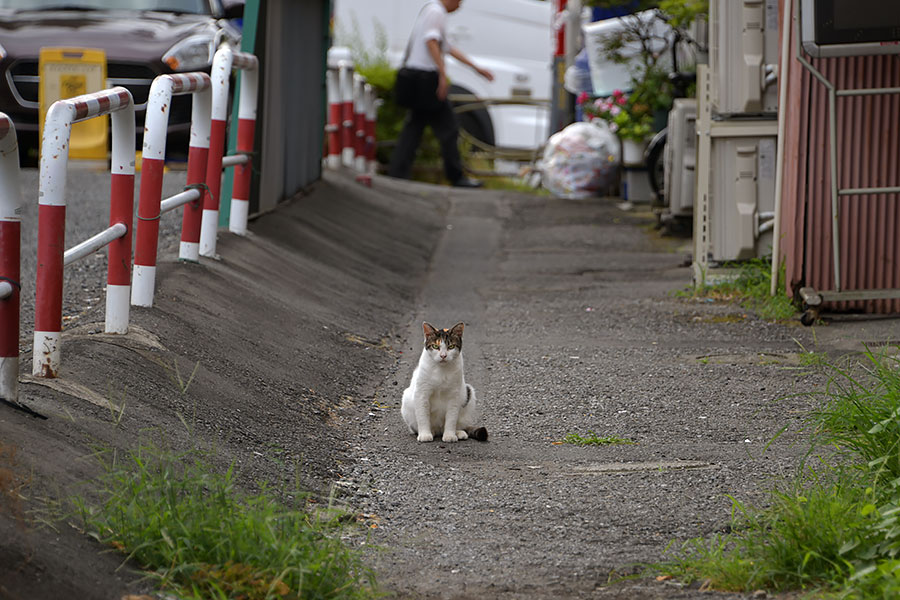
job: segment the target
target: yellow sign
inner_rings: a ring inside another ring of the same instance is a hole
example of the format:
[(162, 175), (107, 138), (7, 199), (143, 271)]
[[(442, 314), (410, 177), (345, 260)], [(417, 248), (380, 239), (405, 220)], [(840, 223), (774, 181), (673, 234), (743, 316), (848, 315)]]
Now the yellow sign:
[[(42, 135), (44, 121), (48, 109), (55, 101), (102, 90), (107, 88), (106, 57), (103, 50), (83, 48), (41, 48), (39, 60), (39, 102), (40, 106), (39, 127)], [(69, 159), (86, 159), (107, 160), (109, 117), (103, 116), (74, 124), (71, 131)]]

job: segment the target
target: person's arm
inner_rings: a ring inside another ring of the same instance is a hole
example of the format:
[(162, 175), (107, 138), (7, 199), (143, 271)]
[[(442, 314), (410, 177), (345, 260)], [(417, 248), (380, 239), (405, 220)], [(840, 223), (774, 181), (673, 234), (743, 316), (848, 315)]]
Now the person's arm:
[(426, 42), (427, 49), (436, 66), (439, 77), (437, 92), (438, 99), (442, 100), (446, 99), (449, 88), (449, 81), (446, 74), (445, 65), (439, 41), (435, 39), (428, 39)]
[(477, 65), (466, 55), (455, 47), (450, 45), (449, 54), (462, 63), (470, 67), (480, 75), (489, 81), (493, 81), (494, 77), (491, 71), (482, 68)]

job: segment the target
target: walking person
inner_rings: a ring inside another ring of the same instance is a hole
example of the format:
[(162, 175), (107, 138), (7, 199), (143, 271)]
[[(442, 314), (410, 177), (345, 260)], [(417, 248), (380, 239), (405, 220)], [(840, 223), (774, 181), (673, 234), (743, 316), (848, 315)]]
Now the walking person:
[(419, 77), (419, 81), (426, 84), (416, 86), (416, 98), (408, 112), (390, 162), (388, 173), (391, 177), (408, 178), (426, 125), (431, 127), (439, 143), (446, 177), (451, 184), (458, 187), (481, 187), (482, 182), (465, 177), (458, 147), (458, 122), (447, 97), (450, 84), (446, 72), (444, 56), (448, 54), (474, 70), (488, 81), (494, 80), (491, 72), (476, 65), (463, 53), (448, 42), (446, 34), (447, 15), (459, 9), (462, 0), (429, 0), (420, 12), (413, 27), (402, 70)]

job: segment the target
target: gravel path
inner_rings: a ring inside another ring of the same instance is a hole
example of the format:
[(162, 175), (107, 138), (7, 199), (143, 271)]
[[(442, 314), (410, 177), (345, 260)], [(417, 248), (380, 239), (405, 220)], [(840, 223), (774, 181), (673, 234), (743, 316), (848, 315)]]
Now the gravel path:
[[(692, 303), (671, 295), (691, 282), (680, 241), (662, 239), (649, 227), (650, 215), (623, 213), (612, 200), (573, 201), (497, 193), (455, 193), (450, 196), (446, 222), (395, 370), (386, 376), (369, 415), (358, 423), (357, 463), (340, 483), (371, 517), (375, 541), (386, 548), (373, 557), (382, 582), (400, 598), (707, 598), (711, 595), (653, 581), (603, 587), (610, 578), (635, 572), (637, 564), (660, 560), (668, 543), (723, 530), (729, 522), (732, 495), (745, 503), (762, 500), (764, 490), (793, 470), (806, 447), (790, 434), (766, 446), (782, 425), (794, 429), (809, 400), (787, 395), (816, 386), (820, 376), (796, 366), (799, 339), (811, 347), (809, 330), (765, 323), (735, 307)], [(421, 320), (445, 327), (465, 320), (464, 350), (467, 378), (481, 397), (491, 441), (418, 444), (400, 422), (399, 401), (422, 347)], [(559, 443), (567, 434), (590, 434), (631, 439), (634, 444), (578, 447)]]
[[(816, 330), (764, 323), (736, 307), (681, 299), (671, 293), (690, 284), (683, 240), (660, 238), (649, 214), (622, 212), (613, 198), (573, 201), (501, 192), (458, 190), (378, 178), (370, 191), (342, 173), (328, 173), (315, 189), (252, 223), (252, 236), (221, 236), (222, 259), (189, 266), (162, 259), (155, 307), (132, 311), (134, 333), (121, 337), (98, 334), (106, 257), (89, 257), (67, 270), (65, 314), (86, 314), (68, 334), (61, 389), (35, 382), (22, 386), (22, 400), (47, 420), (10, 410), (0, 415), (0, 439), (18, 450), (21, 470), (34, 480), (34, 498), (93, 477), (89, 447), (129, 448), (148, 431), (164, 431), (175, 447), (208, 443), (218, 465), (235, 465), (246, 483), (294, 475), (299, 460), (303, 477), (325, 489), (332, 485), (371, 528), (365, 543), (380, 584), (393, 598), (489, 599), (578, 598), (739, 598), (647, 579), (607, 584), (661, 558), (670, 543), (727, 529), (732, 496), (747, 504), (765, 500), (765, 491), (793, 473), (807, 445), (795, 432), (814, 399), (796, 393), (816, 390), (824, 375), (798, 364), (801, 351), (859, 351), (861, 341), (900, 340), (898, 319), (836, 322)], [(442, 327), (464, 320), (466, 375), (480, 397), (491, 441), (418, 444), (399, 419), (400, 397), (421, 351), (423, 319)], [(102, 600), (144, 590), (148, 584), (76, 529), (20, 531), (13, 520), (0, 517), (0, 534), (16, 543), (0, 547), (0, 574), (41, 600), (79, 589), (79, 597)], [(107, 226), (108, 177), (72, 171), (69, 176), (69, 246)], [(29, 201), (23, 245), (25, 298), (33, 295), (37, 173), (26, 171), (22, 183)], [(160, 256), (174, 257), (180, 223), (175, 213), (163, 217)], [(559, 442), (569, 434), (630, 439), (633, 444), (579, 447)], [(23, 301), (24, 356), (32, 334), (32, 301)], [(188, 394), (172, 383), (179, 364), (184, 374), (197, 370)], [(107, 402), (111, 393), (128, 407), (113, 425)], [(181, 190), (184, 173), (168, 175), (165, 196)], [(186, 431), (177, 415), (195, 418), (195, 429)], [(768, 443), (783, 426), (788, 433)]]

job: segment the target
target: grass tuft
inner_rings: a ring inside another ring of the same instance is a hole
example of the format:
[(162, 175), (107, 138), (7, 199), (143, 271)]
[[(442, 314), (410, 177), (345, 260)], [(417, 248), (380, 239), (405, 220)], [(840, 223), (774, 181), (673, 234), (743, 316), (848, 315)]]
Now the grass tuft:
[(604, 445), (628, 445), (636, 443), (632, 440), (615, 436), (599, 436), (590, 430), (585, 437), (576, 433), (567, 434), (558, 444), (568, 444), (580, 446), (586, 446), (591, 445), (595, 446)]
[(101, 541), (122, 551), (158, 579), (161, 587), (185, 598), (300, 599), (360, 599), (374, 597), (374, 577), (362, 564), (357, 553), (347, 548), (341, 540), (345, 520), (333, 513), (327, 518), (306, 511), (304, 495), (295, 494), (291, 507), (282, 504), (275, 493), (265, 487), (256, 494), (242, 494), (235, 486), (233, 469), (217, 474), (197, 451), (179, 455), (146, 446), (108, 465), (100, 481), (100, 503), (91, 506), (83, 499), (75, 499), (86, 530)]
[[(771, 259), (753, 259), (724, 266), (738, 269), (737, 277), (733, 280), (710, 285), (704, 285), (677, 294), (682, 297), (705, 298), (727, 302), (733, 302), (757, 314), (762, 319), (773, 321), (784, 321), (792, 318), (797, 312), (792, 300), (784, 293), (783, 286), (779, 285), (775, 296), (770, 295), (771, 277)], [(783, 266), (779, 280), (783, 279)]]
[(670, 551), (667, 560), (653, 568), (684, 581), (709, 580), (709, 587), (731, 591), (776, 590), (797, 590), (841, 598), (900, 598), (900, 393), (900, 365), (897, 358), (866, 350), (860, 363), (840, 367), (827, 363), (831, 375), (824, 396), (823, 407), (809, 416), (808, 425), (815, 440), (802, 474), (781, 489), (770, 491), (766, 508), (746, 507), (735, 500), (731, 532), (709, 539), (695, 538)]

